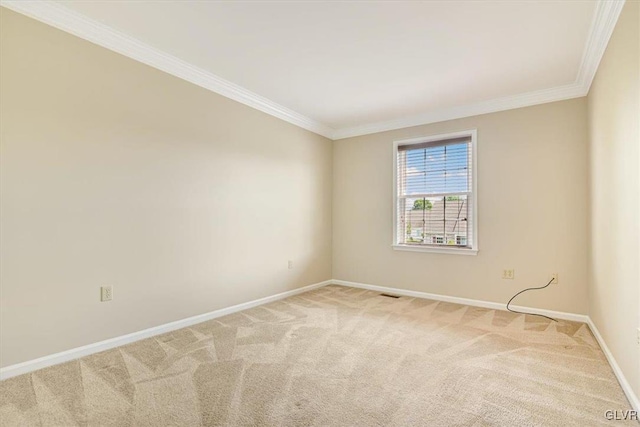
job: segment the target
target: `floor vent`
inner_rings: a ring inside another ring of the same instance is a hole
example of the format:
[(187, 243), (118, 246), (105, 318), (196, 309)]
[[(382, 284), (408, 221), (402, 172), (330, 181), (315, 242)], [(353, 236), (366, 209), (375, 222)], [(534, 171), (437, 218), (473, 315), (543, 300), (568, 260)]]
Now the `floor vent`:
[(400, 296), (394, 295), (383, 293), (379, 295), (382, 296), (386, 297), (393, 298), (397, 299), (401, 297)]

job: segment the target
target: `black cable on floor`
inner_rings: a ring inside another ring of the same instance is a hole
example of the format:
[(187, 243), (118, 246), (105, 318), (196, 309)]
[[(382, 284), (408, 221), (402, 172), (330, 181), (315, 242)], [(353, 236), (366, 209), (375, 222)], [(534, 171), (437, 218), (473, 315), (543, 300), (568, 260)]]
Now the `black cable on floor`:
[(555, 279), (551, 279), (545, 286), (540, 287), (528, 288), (521, 291), (514, 295), (509, 301), (506, 306), (507, 310), (514, 313), (521, 314), (525, 314), (543, 317), (553, 321), (557, 323), (557, 320), (553, 318), (540, 314), (527, 313), (514, 310), (510, 309), (509, 306), (512, 301), (519, 295), (527, 291), (532, 290), (540, 290), (545, 288), (549, 286), (554, 280)]

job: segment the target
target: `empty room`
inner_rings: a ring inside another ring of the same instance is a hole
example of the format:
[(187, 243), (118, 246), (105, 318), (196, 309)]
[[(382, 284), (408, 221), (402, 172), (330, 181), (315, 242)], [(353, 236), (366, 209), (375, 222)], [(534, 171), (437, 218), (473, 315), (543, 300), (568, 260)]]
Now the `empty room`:
[(0, 427), (8, 426), (561, 426), (640, 425), (640, 0), (380, 1), (34, 1), (0, 0)]

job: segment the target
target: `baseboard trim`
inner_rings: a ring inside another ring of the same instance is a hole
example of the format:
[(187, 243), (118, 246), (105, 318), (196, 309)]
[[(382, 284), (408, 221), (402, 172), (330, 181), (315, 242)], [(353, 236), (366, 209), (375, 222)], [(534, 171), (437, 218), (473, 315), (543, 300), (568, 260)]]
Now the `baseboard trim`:
[(640, 399), (634, 392), (630, 384), (623, 373), (621, 369), (607, 345), (595, 324), (589, 316), (587, 323), (592, 332), (604, 353), (621, 387), (634, 410), (640, 412)]
[[(151, 337), (268, 303), (313, 290), (331, 284), (420, 298), (506, 311), (505, 305), (500, 303), (409, 290), (341, 280), (334, 279), (313, 284), (292, 290), (198, 315), (106, 340), (5, 367), (0, 369), (0, 380), (6, 379), (69, 361)], [(599, 331), (590, 317), (586, 315), (519, 306), (512, 306), (515, 310), (544, 315), (560, 319), (586, 323), (589, 327), (603, 351), (615, 375), (634, 410), (640, 411), (640, 399), (635, 394)]]
[(0, 380), (6, 379), (76, 359), (124, 345), (206, 321), (289, 297), (328, 285), (333, 281), (328, 280), (292, 290), (213, 311), (131, 333), (46, 356), (32, 360), (0, 368)]
[[(380, 292), (389, 293), (405, 296), (421, 298), (453, 303), (499, 310), (506, 311), (506, 305), (501, 303), (479, 300), (435, 294), (423, 292), (368, 284), (334, 279), (332, 283), (338, 285), (371, 290)], [(559, 319), (587, 323), (588, 319), (587, 315), (555, 311), (530, 307), (516, 306), (512, 305), (513, 310), (524, 311), (534, 314), (539, 314)]]
[[(529, 307), (517, 306), (511, 306), (518, 311), (524, 311), (535, 314), (540, 314), (559, 319), (581, 322), (587, 324), (591, 330), (607, 359), (621, 387), (634, 410), (640, 411), (640, 400), (635, 394), (629, 383), (591, 318), (585, 315), (548, 310)], [(470, 299), (395, 288), (333, 279), (332, 283), (338, 285), (412, 297), (422, 298), (453, 303), (486, 308), (506, 311), (506, 305), (504, 304), (480, 300)]]

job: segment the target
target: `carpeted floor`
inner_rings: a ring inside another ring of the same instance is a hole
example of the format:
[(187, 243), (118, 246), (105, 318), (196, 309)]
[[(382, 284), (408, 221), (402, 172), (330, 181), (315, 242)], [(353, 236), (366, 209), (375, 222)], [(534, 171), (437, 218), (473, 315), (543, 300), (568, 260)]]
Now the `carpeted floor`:
[(371, 291), (334, 286), (329, 286), (307, 293), (22, 376), (0, 382), (0, 424), (35, 426), (109, 425), (172, 426), (227, 425), (258, 426), (539, 426), (628, 425), (621, 421), (607, 422), (604, 411), (631, 409), (604, 356), (586, 325), (562, 320), (556, 324), (542, 318), (408, 297), (388, 298)]

